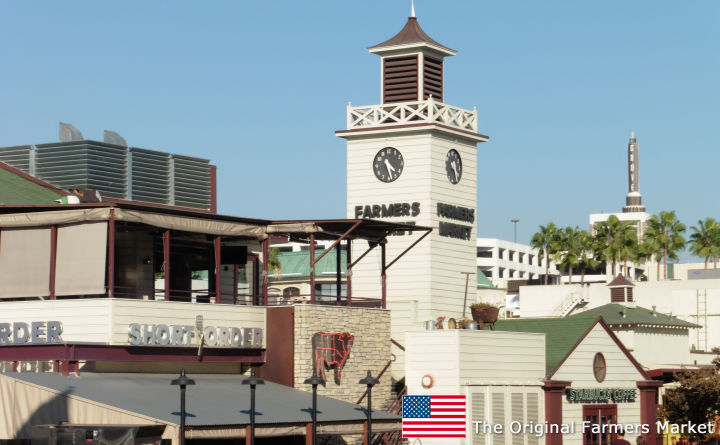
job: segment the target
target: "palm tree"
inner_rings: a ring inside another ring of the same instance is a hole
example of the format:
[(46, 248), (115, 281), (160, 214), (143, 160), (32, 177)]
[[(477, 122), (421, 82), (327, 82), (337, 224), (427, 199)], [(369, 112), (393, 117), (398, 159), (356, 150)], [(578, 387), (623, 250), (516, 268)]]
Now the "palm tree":
[(628, 261), (636, 261), (639, 256), (639, 249), (637, 237), (637, 232), (634, 227), (631, 226), (633, 230), (626, 234), (626, 235), (622, 241), (622, 245), (620, 247), (619, 255), (619, 259), (623, 259), (623, 268), (625, 276), (628, 276), (628, 270), (627, 265)]
[(568, 270), (569, 279), (568, 283), (571, 284), (573, 275), (573, 267), (579, 264), (580, 260), (579, 235), (580, 230), (577, 226), (575, 228), (567, 227), (558, 232), (557, 241), (557, 249), (554, 260), (557, 263), (562, 267)]
[(549, 263), (551, 258), (551, 254), (554, 254), (556, 250), (558, 235), (558, 230), (553, 222), (549, 222), (546, 226), (540, 226), (540, 231), (534, 234), (531, 240), (531, 246), (538, 250), (538, 256), (541, 261), (544, 257), (546, 260), (546, 271), (544, 280), (544, 284), (547, 285), (548, 281), (549, 267)]
[(677, 259), (677, 252), (685, 247), (685, 240), (682, 234), (686, 229), (685, 225), (678, 220), (674, 211), (662, 211), (657, 215), (653, 215), (648, 221), (647, 229), (645, 235), (646, 238), (650, 238), (653, 244), (662, 246), (662, 255), (664, 267), (663, 279), (667, 279), (667, 264), (668, 258)]
[(716, 260), (720, 246), (718, 240), (718, 233), (720, 233), (720, 225), (712, 218), (706, 218), (705, 221), (699, 220), (697, 226), (692, 226), (693, 233), (690, 236), (691, 243), (690, 248), (691, 252), (696, 255), (705, 258), (705, 269), (708, 269), (708, 262), (711, 255), (714, 259), (714, 269), (716, 266)]
[(599, 249), (595, 238), (593, 238), (586, 230), (580, 230), (577, 235), (577, 244), (579, 251), (579, 258), (582, 270), (581, 280), (581, 284), (584, 284), (585, 275), (587, 268), (594, 269), (600, 264), (599, 257), (596, 252)]
[(629, 240), (636, 236), (635, 228), (627, 221), (620, 221), (616, 215), (610, 215), (607, 221), (598, 224), (596, 239), (602, 244), (602, 253), (605, 260), (611, 262), (612, 266), (611, 270), (613, 278), (616, 273), (616, 264), (618, 259), (625, 259), (628, 249), (627, 245), (632, 243)]

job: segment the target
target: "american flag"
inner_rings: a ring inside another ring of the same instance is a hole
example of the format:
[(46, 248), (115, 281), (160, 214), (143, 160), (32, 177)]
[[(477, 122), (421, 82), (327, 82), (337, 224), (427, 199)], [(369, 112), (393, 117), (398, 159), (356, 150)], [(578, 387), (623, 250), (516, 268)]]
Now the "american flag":
[(403, 396), (402, 403), (402, 437), (407, 438), (466, 438), (466, 397), (462, 395), (427, 395), (425, 396)]

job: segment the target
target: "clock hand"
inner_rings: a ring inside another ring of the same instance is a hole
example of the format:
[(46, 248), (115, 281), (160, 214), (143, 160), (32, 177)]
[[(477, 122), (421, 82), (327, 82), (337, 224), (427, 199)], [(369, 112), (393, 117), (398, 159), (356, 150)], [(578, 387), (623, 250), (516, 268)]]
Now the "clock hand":
[(389, 174), (393, 172), (395, 172), (395, 167), (394, 169), (388, 160), (389, 159), (385, 159), (384, 161)]

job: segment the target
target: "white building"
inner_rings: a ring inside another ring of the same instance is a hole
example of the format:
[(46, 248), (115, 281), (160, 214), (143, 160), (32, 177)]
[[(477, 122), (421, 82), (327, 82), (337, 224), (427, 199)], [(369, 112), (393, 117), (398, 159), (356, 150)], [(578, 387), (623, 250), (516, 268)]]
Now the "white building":
[[(506, 288), (508, 279), (529, 280), (540, 279), (546, 272), (547, 258), (540, 259), (538, 250), (528, 245), (507, 241), (495, 238), (478, 238), (476, 242), (477, 250), (477, 267), (497, 287)], [(555, 276), (560, 275), (555, 265), (551, 260), (549, 267), (549, 275)]]

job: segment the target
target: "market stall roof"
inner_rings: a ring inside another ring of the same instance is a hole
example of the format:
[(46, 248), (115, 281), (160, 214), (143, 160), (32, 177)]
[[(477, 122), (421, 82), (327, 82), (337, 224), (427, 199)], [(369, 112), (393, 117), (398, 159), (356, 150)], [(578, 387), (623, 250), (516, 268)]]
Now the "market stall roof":
[[(52, 373), (0, 373), (1, 380), (13, 379), (37, 387), (42, 391), (55, 393), (59, 396), (75, 399), (83, 399), (93, 405), (110, 407), (115, 410), (174, 425), (179, 424), (179, 389), (169, 383), (178, 375), (158, 374), (139, 374), (85, 373), (80, 377), (65, 377)], [(244, 426), (249, 424), (250, 396), (250, 385), (240, 383), (248, 376), (236, 375), (189, 375), (197, 384), (188, 387), (186, 396), (187, 426), (196, 429), (227, 426)], [(311, 419), (312, 393), (267, 381), (256, 387), (256, 425), (277, 431), (281, 428), (296, 425), (304, 427)], [(318, 409), (318, 420), (319, 424), (359, 425), (361, 431), (367, 414), (362, 406), (319, 395), (317, 403)], [(399, 416), (382, 411), (373, 411), (373, 422), (378, 422), (378, 431), (385, 430), (398, 428)], [(54, 406), (45, 403), (36, 409), (41, 409)]]

